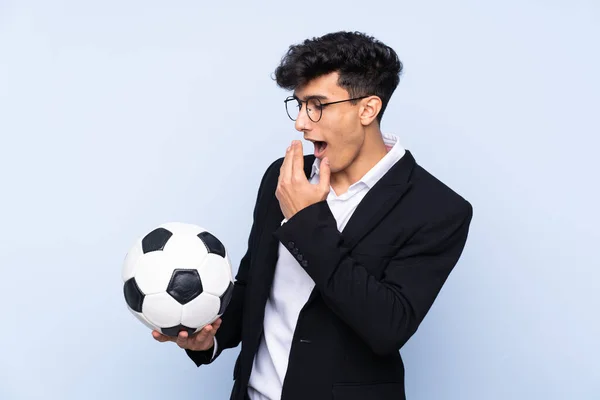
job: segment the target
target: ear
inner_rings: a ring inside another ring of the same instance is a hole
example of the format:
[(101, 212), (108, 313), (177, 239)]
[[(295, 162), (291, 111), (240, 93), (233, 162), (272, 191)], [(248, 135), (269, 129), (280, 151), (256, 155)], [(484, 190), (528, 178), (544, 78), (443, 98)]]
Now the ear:
[(377, 96), (371, 96), (362, 100), (362, 104), (360, 108), (360, 113), (359, 117), (363, 126), (367, 126), (376, 121), (378, 115), (382, 107), (382, 103), (381, 99)]

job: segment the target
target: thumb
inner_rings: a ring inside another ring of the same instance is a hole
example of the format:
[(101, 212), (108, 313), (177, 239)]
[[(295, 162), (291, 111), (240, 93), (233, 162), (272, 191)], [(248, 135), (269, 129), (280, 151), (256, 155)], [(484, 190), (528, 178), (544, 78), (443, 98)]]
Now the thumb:
[(331, 173), (329, 160), (326, 156), (320, 164), (319, 181), (319, 186), (325, 193), (329, 193), (330, 187), (330, 177)]

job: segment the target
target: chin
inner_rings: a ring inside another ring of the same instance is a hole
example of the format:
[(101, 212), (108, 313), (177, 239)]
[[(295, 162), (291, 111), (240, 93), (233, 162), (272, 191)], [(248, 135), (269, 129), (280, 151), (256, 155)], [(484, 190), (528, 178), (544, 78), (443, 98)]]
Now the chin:
[(337, 164), (330, 161), (330, 165), (329, 166), (331, 175), (332, 174), (339, 172), (341, 170)]

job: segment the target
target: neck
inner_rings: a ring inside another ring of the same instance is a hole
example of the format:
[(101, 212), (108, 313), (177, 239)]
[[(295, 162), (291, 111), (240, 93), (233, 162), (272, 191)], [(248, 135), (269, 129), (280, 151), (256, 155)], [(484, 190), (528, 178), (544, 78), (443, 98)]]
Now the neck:
[(344, 193), (353, 184), (357, 182), (370, 170), (386, 155), (387, 151), (383, 140), (381, 132), (378, 127), (366, 132), (365, 133), (365, 139), (361, 148), (356, 157), (348, 167), (331, 175), (330, 182), (332, 187), (337, 194)]

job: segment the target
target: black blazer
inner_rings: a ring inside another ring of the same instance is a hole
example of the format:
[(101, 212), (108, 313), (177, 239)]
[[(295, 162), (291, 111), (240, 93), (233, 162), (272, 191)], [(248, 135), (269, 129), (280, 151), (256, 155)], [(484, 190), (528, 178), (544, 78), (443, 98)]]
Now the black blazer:
[[(377, 399), (405, 399), (403, 362), (398, 351), (416, 331), (462, 253), (472, 216), (472, 207), (469, 203), (418, 165), (408, 150), (366, 195), (341, 234), (326, 201), (321, 201), (300, 211), (282, 226), (283, 217), (275, 194), (282, 157), (270, 165), (262, 179), (257, 197), (247, 251), (240, 263), (231, 303), (222, 317), (222, 324), (216, 335), (218, 346), (217, 357), (224, 349), (236, 347), (241, 341), (241, 350), (234, 367), (234, 383), (231, 399), (244, 400), (253, 362), (262, 335), (265, 306), (273, 279), (279, 241), (287, 247), (315, 282), (315, 288), (300, 313), (292, 344), (282, 395), (284, 400)], [(198, 366), (211, 363), (212, 349), (204, 352), (185, 351)], [(304, 156), (305, 172), (309, 176), (315, 156)]]

